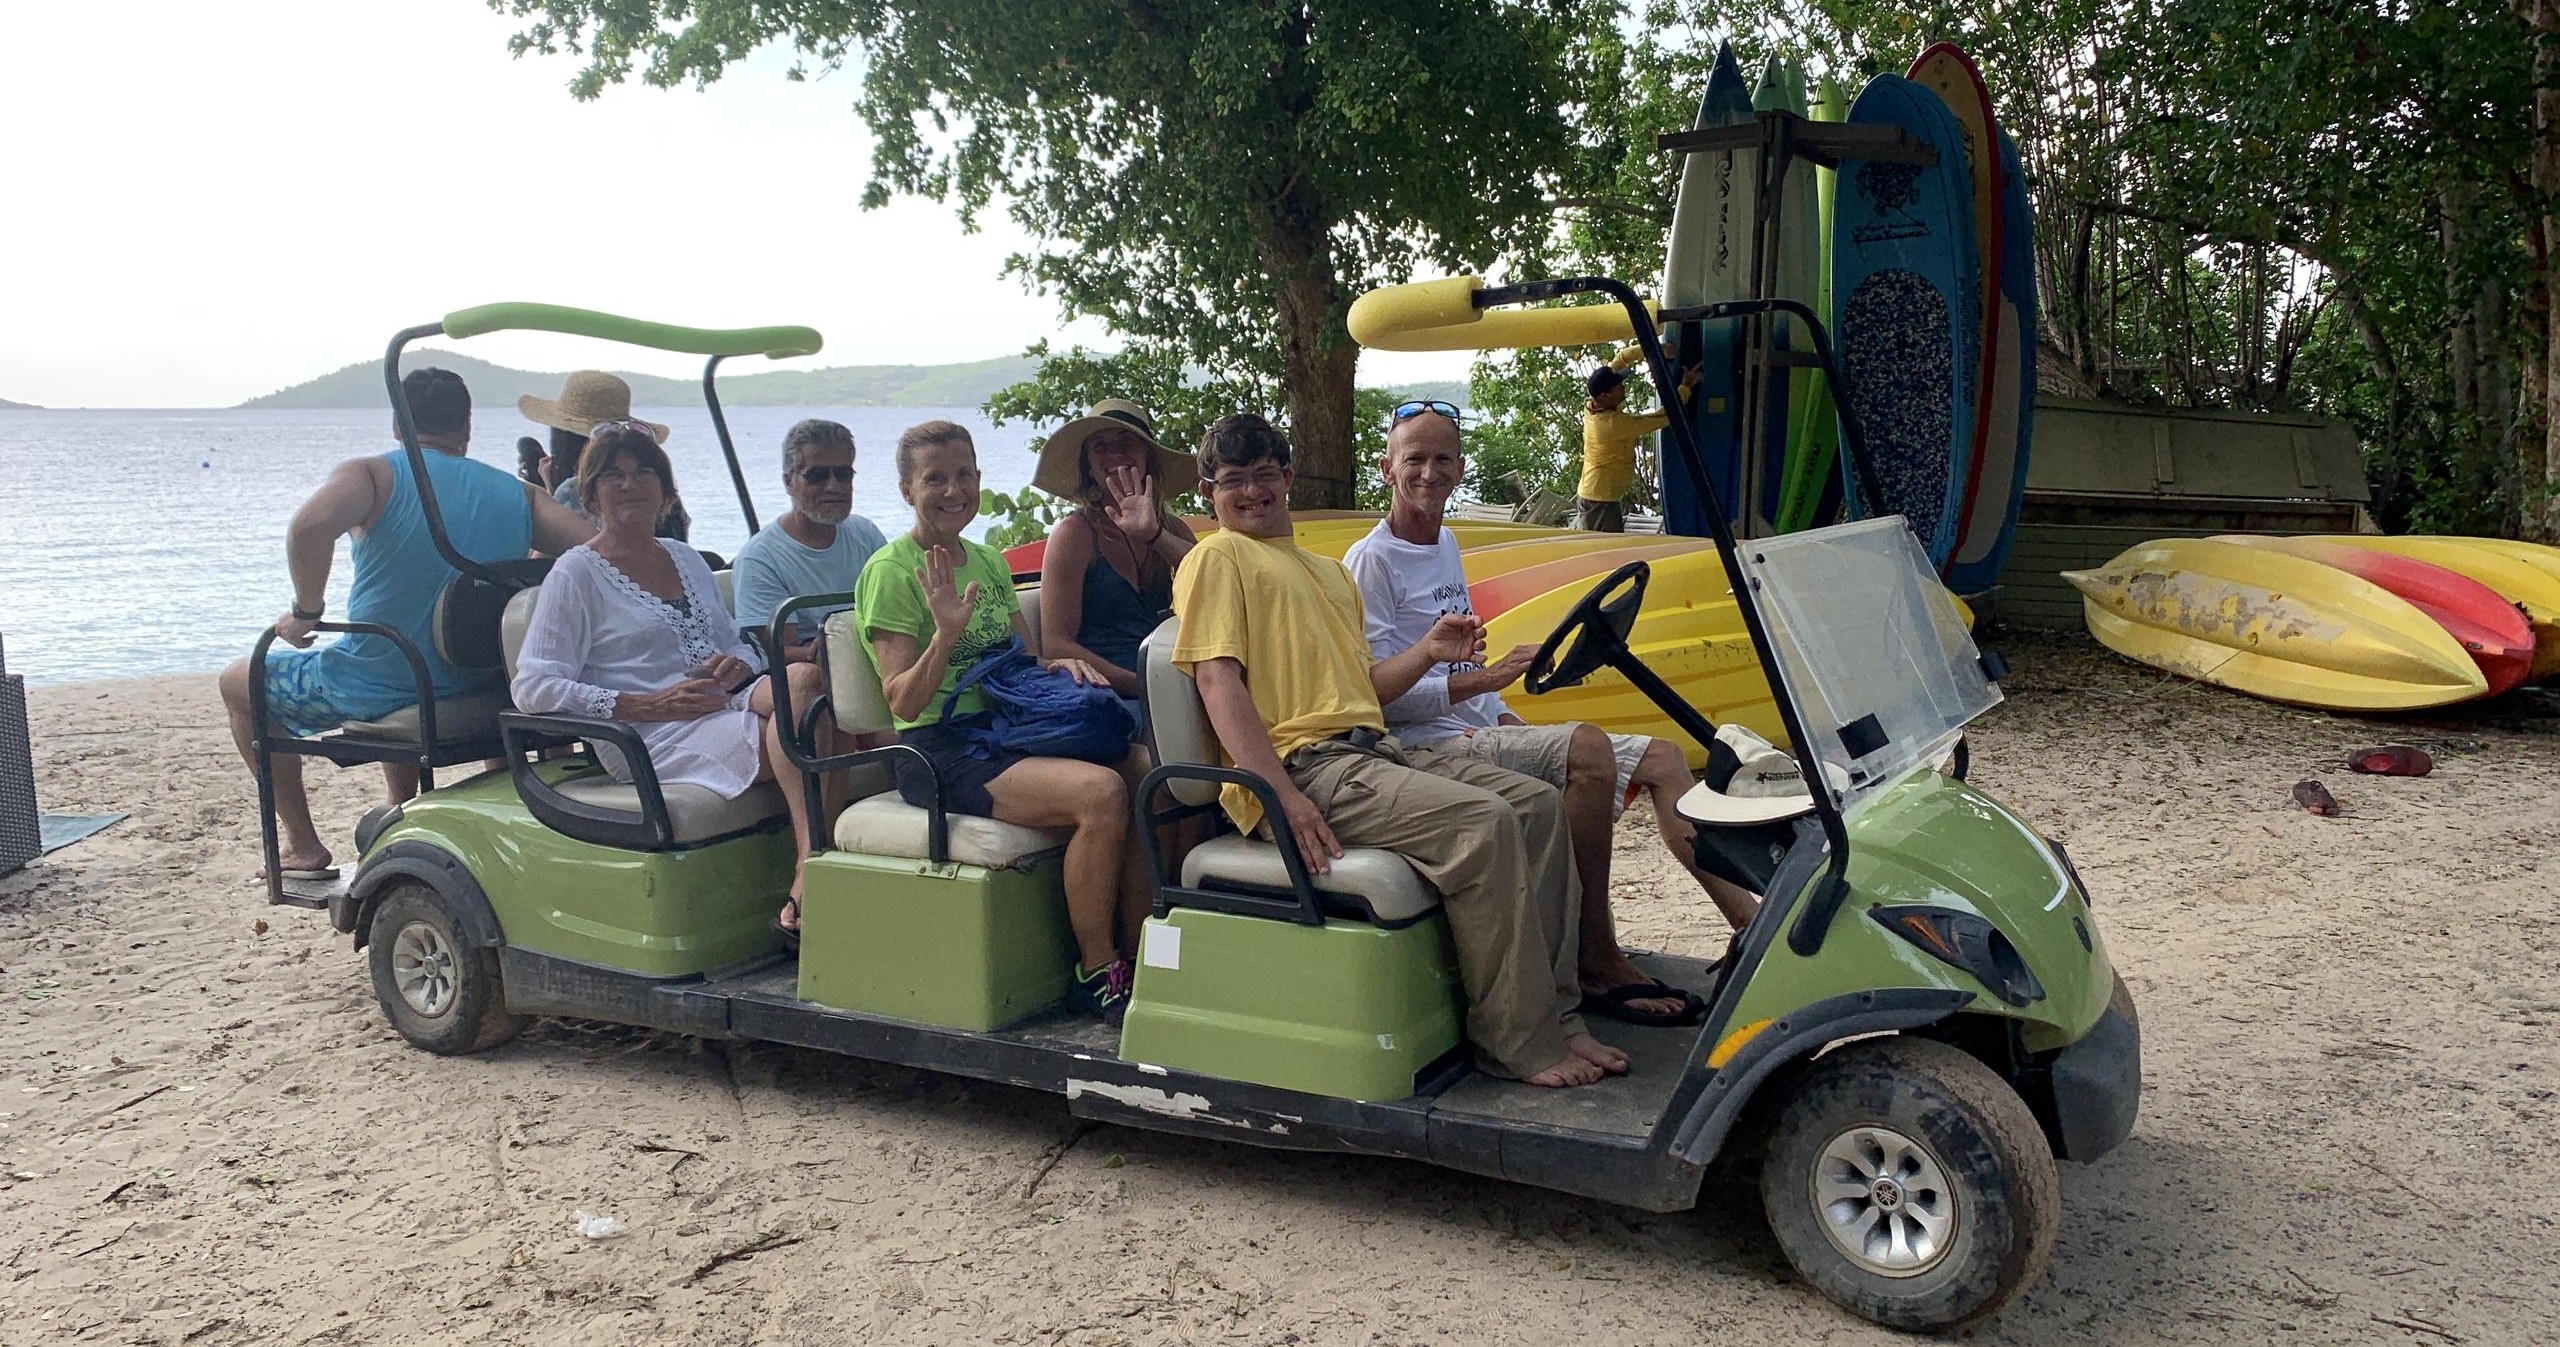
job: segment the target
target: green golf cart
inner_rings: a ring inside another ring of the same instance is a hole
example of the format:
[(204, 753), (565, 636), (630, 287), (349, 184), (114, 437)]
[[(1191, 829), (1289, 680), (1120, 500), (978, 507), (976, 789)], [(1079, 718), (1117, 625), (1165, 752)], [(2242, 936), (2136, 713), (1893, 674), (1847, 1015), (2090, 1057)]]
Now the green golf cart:
[[(367, 817), (351, 882), (325, 899), (332, 923), (366, 953), (383, 1012), (412, 1044), (443, 1054), (490, 1048), (540, 1014), (613, 1021), (708, 1037), (778, 1042), (1059, 1093), (1074, 1116), (1272, 1147), (1402, 1157), (1661, 1212), (1691, 1207), (1719, 1158), (1755, 1162), (1771, 1228), (1805, 1278), (1854, 1313), (1907, 1330), (1951, 1330), (1986, 1318), (2034, 1280), (2060, 1222), (2055, 1157), (2094, 1160), (2129, 1134), (2139, 1094), (2139, 1029), (2062, 849), (1938, 765), (1999, 691), (1905, 527), (1890, 517), (1721, 549), (1793, 741), (1824, 778), (1807, 815), (1773, 824), (1701, 830), (1702, 859), (1767, 896), (1719, 960), (1641, 955), (1645, 970), (1709, 998), (1703, 1026), (1615, 1029), (1633, 1072), (1584, 1089), (1543, 1090), (1477, 1072), (1461, 1043), (1462, 996), (1438, 896), (1400, 856), (1354, 849), (1323, 876), (1308, 874), (1294, 849), (1230, 833), (1189, 849), (1171, 870), (1156, 841), (1165, 824), (1211, 811), (1221, 783), (1271, 790), (1220, 759), (1189, 679), (1168, 662), (1171, 622), (1147, 641), (1144, 696), (1155, 769), (1139, 792), (1139, 831), (1158, 881), (1126, 1024), (1117, 1030), (1063, 1006), (1072, 960), (1059, 875), (1064, 835), (905, 803), (890, 781), (899, 746), (821, 756), (811, 727), (822, 712), (844, 731), (885, 730), (888, 709), (851, 613), (826, 619), (820, 705), (795, 707), (776, 680), (789, 751), (811, 773), (845, 773), (852, 803), (831, 820), (813, 809), (799, 953), (783, 950), (767, 922), (789, 886), (795, 846), (773, 786), (730, 800), (656, 780), (639, 738), (617, 722), (500, 711), (495, 728), (506, 766)], [(1596, 585), (1538, 652), (1533, 689), (1625, 677), (1703, 743), (1714, 729), (1629, 653), (1626, 640), (1650, 579), (1640, 562)], [(1591, 279), (1461, 295), (1466, 312), (1592, 290), (1626, 308), (1664, 392), (1670, 377), (1650, 315), (1622, 284)], [(510, 664), (533, 593), (473, 607), (490, 658)], [(590, 334), (712, 354), (750, 344), (736, 336), (596, 323)], [(776, 635), (800, 611), (851, 597), (796, 598), (771, 618)], [(628, 782), (596, 765), (599, 743), (628, 759)]]

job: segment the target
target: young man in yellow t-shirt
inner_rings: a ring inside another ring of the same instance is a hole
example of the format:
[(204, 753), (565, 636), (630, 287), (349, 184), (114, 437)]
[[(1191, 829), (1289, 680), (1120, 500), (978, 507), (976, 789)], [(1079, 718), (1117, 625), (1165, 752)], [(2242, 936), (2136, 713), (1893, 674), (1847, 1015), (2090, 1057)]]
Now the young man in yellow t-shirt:
[[(1587, 398), (1583, 429), (1583, 470), (1577, 486), (1577, 529), (1621, 533), (1625, 531), (1624, 499), (1633, 485), (1636, 443), (1669, 423), (1664, 410), (1638, 414), (1624, 412), (1628, 368), (1642, 359), (1641, 347), (1626, 347), (1609, 364), (1595, 368), (1586, 381)], [(1695, 366), (1683, 376), (1679, 392), (1684, 401), (1703, 375)]]
[(1266, 820), (1251, 794), (1228, 786), (1221, 801), (1240, 830), (1265, 829), (1279, 845), (1297, 847), (1312, 872), (1324, 873), (1345, 844), (1398, 851), (1439, 890), (1458, 954), (1470, 1039), (1484, 1068), (1545, 1087), (1584, 1085), (1627, 1069), (1626, 1055), (1591, 1038), (1577, 1012), (1577, 889), (1559, 791), (1544, 782), (1466, 758), (1406, 749), (1384, 733), (1382, 702), (1404, 694), (1434, 663), (1474, 658), (1483, 638), (1473, 617), (1452, 614), (1394, 659), (1372, 662), (1359, 595), (1342, 563), (1297, 548), (1287, 498), (1293, 479), (1288, 441), (1260, 416), (1236, 415), (1213, 423), (1200, 444), (1201, 481), (1221, 527), (1188, 553), (1175, 579), (1174, 610), (1181, 623), (1172, 659), (1197, 682), (1205, 712), (1229, 760), (1269, 782), (1286, 817)]

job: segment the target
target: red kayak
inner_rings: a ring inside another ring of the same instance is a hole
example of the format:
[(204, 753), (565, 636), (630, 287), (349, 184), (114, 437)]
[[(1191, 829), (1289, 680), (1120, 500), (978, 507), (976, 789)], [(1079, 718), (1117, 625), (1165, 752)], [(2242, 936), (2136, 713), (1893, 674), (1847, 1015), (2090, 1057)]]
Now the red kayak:
[(2528, 675), (2535, 645), (2530, 625), (2522, 611), (2485, 585), (2450, 570), (2403, 556), (2313, 538), (2227, 535), (2219, 540), (2299, 556), (2354, 575), (2408, 602), (2442, 626), (2473, 657), (2487, 682), (2487, 695), (2494, 696), (2520, 685)]

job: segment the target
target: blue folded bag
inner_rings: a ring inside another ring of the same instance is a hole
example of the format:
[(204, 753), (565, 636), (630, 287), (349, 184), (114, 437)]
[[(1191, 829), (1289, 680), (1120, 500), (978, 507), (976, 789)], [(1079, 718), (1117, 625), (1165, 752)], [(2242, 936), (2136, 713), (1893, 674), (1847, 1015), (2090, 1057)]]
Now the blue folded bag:
[[(1072, 758), (1107, 764), (1117, 763), (1128, 755), (1137, 724), (1126, 703), (1107, 685), (1080, 684), (1065, 670), (1044, 670), (1016, 639), (986, 653), (964, 673), (945, 698), (941, 714), (946, 722), (967, 726), (976, 757), (985, 758), (1000, 750), (1032, 756)], [(953, 719), (951, 713), (958, 696), (974, 686), (983, 692), (989, 708), (985, 716)]]

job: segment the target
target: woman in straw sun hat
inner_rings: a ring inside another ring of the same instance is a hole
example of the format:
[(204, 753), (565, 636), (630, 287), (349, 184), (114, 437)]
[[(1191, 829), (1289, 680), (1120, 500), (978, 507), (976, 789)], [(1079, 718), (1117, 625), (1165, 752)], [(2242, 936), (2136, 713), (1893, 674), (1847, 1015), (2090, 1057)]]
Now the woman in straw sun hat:
[[(526, 393), (517, 402), (524, 417), (549, 428), (549, 457), (544, 472), (558, 502), (583, 513), (577, 481), (579, 464), (590, 431), (600, 422), (628, 422), (641, 427), (661, 446), (669, 438), (668, 425), (636, 420), (630, 416), (631, 392), (628, 384), (618, 376), (603, 371), (579, 370), (566, 375), (559, 396), (547, 400)], [(689, 537), (690, 519), (680, 500), (670, 494), (667, 511), (658, 528), (658, 536), (683, 540)]]
[(1196, 541), (1193, 531), (1164, 504), (1166, 492), (1187, 489), (1198, 478), (1194, 456), (1166, 447), (1157, 439), (1153, 415), (1133, 401), (1107, 398), (1051, 435), (1040, 452), (1032, 483), (1078, 507), (1052, 528), (1042, 563), (1041, 642), (1046, 657), (1082, 659), (1100, 671), (1125, 699), (1139, 694), (1139, 644), (1170, 608), (1173, 569)]

